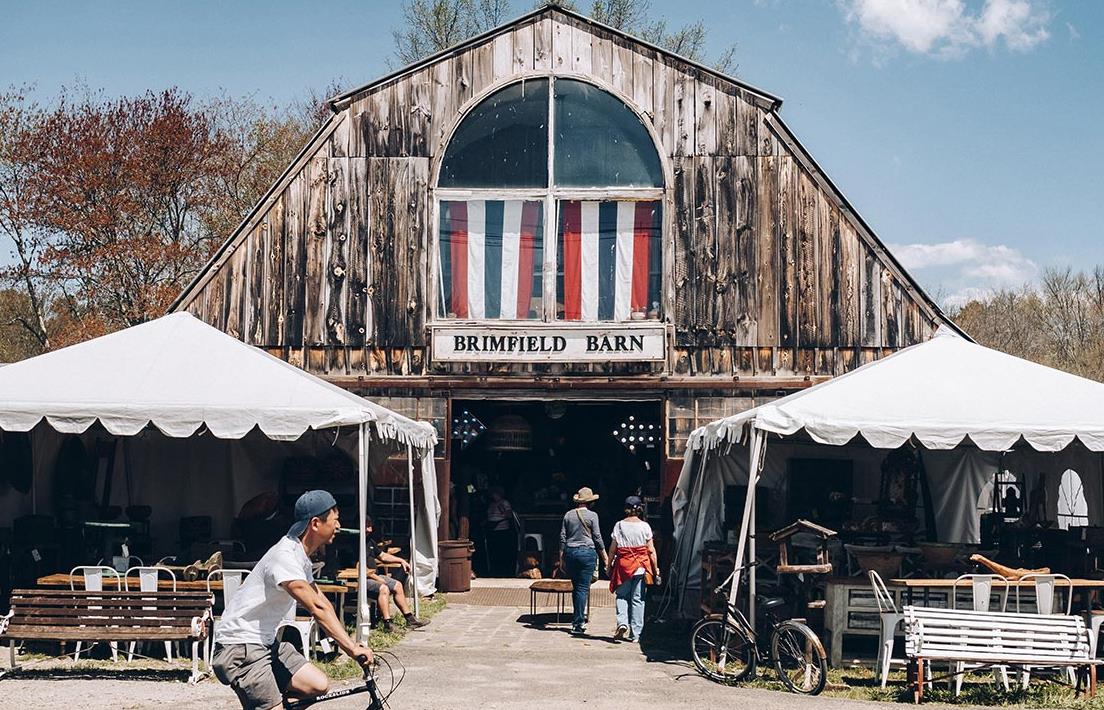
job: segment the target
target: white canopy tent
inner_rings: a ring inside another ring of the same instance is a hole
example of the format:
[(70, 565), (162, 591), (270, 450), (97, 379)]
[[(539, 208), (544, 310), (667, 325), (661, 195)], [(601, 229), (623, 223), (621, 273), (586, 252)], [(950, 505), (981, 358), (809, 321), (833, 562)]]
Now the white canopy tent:
[[(1084, 485), (1090, 525), (1104, 520), (1104, 493), (1102, 489), (1104, 438), (1104, 385), (989, 349), (942, 328), (932, 340), (903, 350), (817, 386), (709, 424), (693, 432), (673, 500), (677, 549), (673, 575), (681, 595), (697, 589), (702, 544), (722, 537), (723, 491), (725, 484), (744, 483), (748, 488), (737, 546), (737, 566), (754, 557), (755, 498), (757, 486), (785, 485), (787, 453), (795, 456), (814, 448), (820, 458), (849, 457), (858, 469), (877, 473), (878, 449), (895, 449), (911, 441), (918, 443), (930, 486), (938, 532), (942, 541), (976, 541), (978, 496), (1000, 467), (1013, 461), (1042, 475), (1075, 467)], [(1049, 495), (1049, 513), (1054, 514), (1057, 495)], [(735, 600), (739, 584), (733, 584), (729, 598)], [(754, 586), (753, 566), (749, 578)]]
[[(125, 330), (0, 368), (0, 431), (32, 432), (41, 421), (62, 434), (81, 434), (97, 422), (112, 435), (136, 438), (152, 426), (170, 438), (188, 438), (208, 433), (221, 440), (244, 440), (255, 429), (271, 440), (292, 442), (315, 430), (335, 431), (334, 442), (343, 427), (356, 432), (356, 459), (358, 463), (359, 521), (366, 517), (370, 462), (381, 462), (389, 454), (407, 452), (411, 504), (411, 543), (415, 583), (421, 592), (432, 593), (437, 571), (437, 525), (440, 514), (432, 456), (437, 437), (432, 425), (407, 418), (328, 383), (258, 349), (229, 336), (186, 313), (175, 313)], [(361, 523), (359, 609), (363, 619), (368, 619), (364, 580), (366, 547)], [(418, 462), (422, 505), (415, 515), (415, 458)]]

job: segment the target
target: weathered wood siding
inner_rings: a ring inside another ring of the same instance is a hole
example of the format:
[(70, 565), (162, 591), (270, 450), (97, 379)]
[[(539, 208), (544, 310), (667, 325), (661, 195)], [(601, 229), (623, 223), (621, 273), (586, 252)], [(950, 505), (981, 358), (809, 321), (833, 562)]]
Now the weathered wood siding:
[[(319, 374), (637, 374), (665, 370), (678, 375), (751, 376), (834, 375), (929, 337), (942, 317), (909, 281), (791, 135), (763, 94), (551, 9), (472, 46), (468, 46), (352, 97), (178, 306), (233, 335)], [(646, 364), (427, 366), (426, 325), (432, 312), (433, 174), (452, 129), (474, 99), (514, 78), (548, 73), (589, 76), (636, 108), (655, 133), (670, 176), (665, 198), (665, 318), (675, 326), (672, 355), (667, 366)]]

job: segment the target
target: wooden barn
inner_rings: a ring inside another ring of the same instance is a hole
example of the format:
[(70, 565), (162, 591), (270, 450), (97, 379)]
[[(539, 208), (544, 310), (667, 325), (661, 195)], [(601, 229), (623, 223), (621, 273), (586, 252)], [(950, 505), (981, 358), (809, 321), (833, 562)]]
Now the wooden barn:
[(619, 514), (623, 496), (639, 490), (657, 510), (678, 477), (688, 434), (696, 426), (842, 373), (927, 338), (947, 319), (894, 258), (785, 124), (778, 97), (569, 11), (547, 7), (332, 100), (333, 115), (173, 306), (332, 382), (437, 427), (443, 535), (480, 538), (488, 491), (499, 485), (529, 531), (543, 532), (547, 548), (571, 492), (586, 484), (602, 495), (606, 521)]

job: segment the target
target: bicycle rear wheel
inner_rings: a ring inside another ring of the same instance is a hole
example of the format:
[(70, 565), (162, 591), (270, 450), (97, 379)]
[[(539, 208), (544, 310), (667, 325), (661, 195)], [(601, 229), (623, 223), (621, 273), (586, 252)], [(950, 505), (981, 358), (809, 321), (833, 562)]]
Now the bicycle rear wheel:
[(779, 678), (791, 692), (809, 695), (817, 695), (824, 689), (827, 679), (827, 657), (823, 646), (814, 632), (804, 624), (794, 621), (785, 621), (778, 625), (772, 634), (771, 647), (775, 670)]
[(694, 626), (691, 638), (691, 646), (693, 661), (699, 672), (715, 682), (734, 683), (746, 679), (754, 674), (756, 662), (756, 650), (754, 644), (743, 630), (730, 623), (726, 626), (723, 615), (711, 615), (704, 618)]

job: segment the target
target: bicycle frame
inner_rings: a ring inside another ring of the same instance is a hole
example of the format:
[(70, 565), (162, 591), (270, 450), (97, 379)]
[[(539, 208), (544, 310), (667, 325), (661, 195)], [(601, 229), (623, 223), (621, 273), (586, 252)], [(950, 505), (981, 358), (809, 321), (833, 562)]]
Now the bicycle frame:
[(384, 706), (383, 701), (379, 695), (375, 680), (370, 675), (366, 675), (363, 685), (333, 691), (313, 698), (295, 699), (285, 699), (283, 706), (286, 710), (295, 710), (309, 707), (316, 704), (330, 700), (347, 697), (367, 692), (370, 696), (370, 701), (367, 710), (383, 710)]

